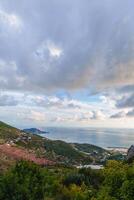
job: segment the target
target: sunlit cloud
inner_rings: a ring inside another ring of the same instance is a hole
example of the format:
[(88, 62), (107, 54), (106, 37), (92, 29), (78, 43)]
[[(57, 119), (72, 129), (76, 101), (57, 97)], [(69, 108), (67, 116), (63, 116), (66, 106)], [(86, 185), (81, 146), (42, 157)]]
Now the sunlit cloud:
[(8, 27), (6, 28), (11, 28), (12, 30), (12, 28), (16, 30), (20, 30), (20, 29), (22, 26), (22, 21), (21, 20), (16, 14), (12, 13), (8, 13), (3, 10), (0, 9), (0, 22), (5, 28)]

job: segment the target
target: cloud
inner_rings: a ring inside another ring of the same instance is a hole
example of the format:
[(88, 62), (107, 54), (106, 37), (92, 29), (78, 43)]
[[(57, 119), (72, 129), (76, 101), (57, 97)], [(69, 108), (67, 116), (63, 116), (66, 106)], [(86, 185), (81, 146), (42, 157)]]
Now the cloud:
[(12, 96), (0, 94), (0, 107), (3, 106), (14, 106), (18, 105), (18, 101)]
[(12, 27), (15, 31), (20, 30), (20, 29), (22, 25), (21, 19), (16, 15), (13, 13), (8, 13), (3, 10), (0, 9), (0, 22), (4, 30), (5, 29), (7, 31), (9, 30), (7, 29), (12, 29)]
[[(36, 0), (32, 1), (28, 1), (24, 0), (20, 2), (13, 0), (11, 5), (10, 0), (6, 0), (0, 2), (0, 22), (2, 25), (0, 31), (0, 58), (6, 67), (0, 76), (0, 89), (16, 90), (31, 91), (35, 92), (39, 91), (62, 90), (60, 89), (70, 90), (87, 88), (99, 90), (105, 90), (106, 88), (117, 87), (121, 87), (134, 84), (134, 65), (133, 54), (134, 42), (133, 38), (134, 32), (134, 24), (133, 19), (134, 15), (133, 10), (133, 2), (131, 1), (102, 0), (101, 3), (97, 0), (91, 1), (85, 0), (84, 3), (80, 0), (70, 1), (72, 0), (66, 1), (59, 0), (55, 2), (51, 0), (49, 1)], [(22, 30), (19, 32), (14, 31), (18, 26)], [(15, 71), (13, 65), (17, 66)]]
[(69, 109), (78, 109), (87, 108), (89, 109), (90, 107), (91, 106), (85, 103), (81, 103), (83, 102), (74, 99), (64, 98), (59, 98), (55, 96), (33, 96), (29, 97), (31, 96), (27, 97), (31, 100), (32, 105), (40, 107), (54, 108)]
[(130, 107), (134, 108), (134, 93), (133, 93), (131, 94), (130, 94), (121, 98), (121, 99), (117, 101), (116, 106), (119, 108), (130, 108), (128, 107), (132, 108)]
[(95, 111), (93, 111), (93, 115), (92, 115), (91, 119), (96, 120), (104, 120), (105, 118), (105, 116), (103, 112), (99, 110)]
[(48, 50), (49, 55), (52, 57), (59, 58), (60, 57), (62, 53), (62, 49), (61, 48), (57, 46), (53, 43), (50, 41), (46, 41), (46, 43), (44, 43), (37, 49), (36, 53), (37, 57), (42, 58), (43, 59), (47, 53)]
[(58, 123), (59, 122), (66, 123), (70, 122), (71, 123), (88, 123), (92, 121), (98, 120), (102, 120), (106, 118), (105, 113), (107, 111), (101, 110), (100, 111), (100, 106), (99, 104), (95, 104), (91, 102), (82, 102), (78, 100), (70, 98), (60, 98), (55, 96), (35, 95), (31, 95), (19, 93), (5, 92), (3, 92), (0, 96), (0, 102), (1, 110), (7, 110), (3, 107), (9, 106), (11, 107), (7, 109), (9, 110), (10, 109), (14, 113), (14, 117), (17, 113), (17, 118), (33, 122), (34, 121), (41, 123), (46, 122)]
[(120, 112), (119, 112), (115, 114), (113, 114), (110, 118), (116, 119), (123, 118), (126, 116), (126, 113), (122, 111)]
[[(18, 70), (19, 70), (15, 62), (13, 61), (8, 61), (10, 62), (6, 61), (5, 63), (5, 61), (0, 59), (0, 81), (1, 89), (3, 89), (10, 88), (8, 89), (12, 90), (16, 88), (17, 89), (21, 88), (22, 84), (23, 86), (25, 81), (26, 81), (24, 76), (22, 76), (18, 74)], [(16, 87), (12, 86), (16, 84)]]
[(128, 118), (129, 117), (134, 117), (134, 109), (130, 111), (127, 113)]
[(123, 111), (117, 113), (113, 115), (112, 114), (110, 118), (117, 119), (129, 117), (127, 118), (132, 117), (134, 117), (134, 109), (131, 110), (127, 112)]
[(45, 114), (42, 112), (37, 111), (33, 110), (30, 111), (30, 112), (25, 115), (26, 114), (23, 115), (22, 113), (21, 117), (23, 117), (23, 119), (36, 122), (45, 122), (46, 120)]
[[(0, 1), (0, 103), (1, 115), (6, 116), (6, 106), (10, 106), (10, 113), (14, 112), (15, 120), (17, 122), (16, 109), (20, 114), (20, 119), (29, 118), (29, 122), (35, 119), (39, 119), (43, 124), (44, 120), (51, 122), (68, 122), (73, 123), (74, 121), (78, 123), (83, 122), (89, 123), (105, 119), (116, 118), (128, 118), (133, 113), (134, 105), (133, 98), (134, 100), (134, 41), (134, 14), (133, 9), (134, 3), (130, 0), (126, 1), (118, 0), (109, 0), (95, 1), (84, 0), (84, 2), (80, 0), (68, 1), (59, 0), (55, 1), (37, 0), (22, 1), (12, 0), (12, 5), (10, 0)], [(61, 97), (56, 94), (62, 93)]]

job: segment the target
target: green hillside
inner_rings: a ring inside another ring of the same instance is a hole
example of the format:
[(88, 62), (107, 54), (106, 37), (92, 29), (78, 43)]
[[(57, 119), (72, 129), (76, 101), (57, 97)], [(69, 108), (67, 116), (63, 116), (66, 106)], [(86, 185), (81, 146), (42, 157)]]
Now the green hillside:
[(21, 131), (20, 130), (9, 125), (5, 123), (0, 121), (0, 137), (1, 141), (3, 138), (3, 140), (14, 139), (21, 135)]
[[(72, 144), (58, 140), (55, 141), (44, 138), (38, 135), (27, 133), (2, 122), (0, 122), (0, 143), (8, 143), (17, 147), (27, 149), (33, 152), (34, 152), (37, 157), (46, 158), (54, 161), (58, 163), (78, 165), (83, 164), (89, 164), (96, 160), (98, 164), (99, 160), (103, 158), (107, 153), (107, 151), (99, 147), (93, 145), (87, 144), (76, 144), (78, 143)], [(87, 154), (90, 153), (91, 155)], [(96, 155), (93, 154), (96, 153)]]
[(81, 144), (77, 143), (73, 143), (74, 146), (77, 150), (82, 151), (86, 153), (90, 153), (88, 154), (93, 153), (97, 153), (101, 154), (106, 153), (106, 150), (100, 147), (90, 144), (85, 143)]
[(48, 153), (53, 157), (51, 158), (55, 158), (59, 161), (63, 163), (69, 164), (70, 163), (75, 164), (79, 164), (83, 163), (84, 164), (88, 164), (92, 162), (92, 159), (88, 156), (82, 152), (79, 151), (74, 148), (71, 144), (58, 140), (54, 141), (50, 140), (45, 140), (45, 148)]

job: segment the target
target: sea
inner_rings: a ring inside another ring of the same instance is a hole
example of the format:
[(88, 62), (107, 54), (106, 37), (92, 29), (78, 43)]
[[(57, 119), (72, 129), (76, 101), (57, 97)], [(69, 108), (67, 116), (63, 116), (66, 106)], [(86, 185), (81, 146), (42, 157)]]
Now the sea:
[(134, 146), (134, 129), (124, 129), (98, 128), (75, 128), (51, 127), (46, 127), (42, 129), (49, 133), (43, 134), (42, 135), (43, 137), (47, 137), (48, 139), (57, 140), (61, 140), (72, 143), (84, 143), (93, 144), (104, 148), (111, 147), (119, 147), (123, 148), (123, 147), (127, 148), (131, 146), (133, 144)]

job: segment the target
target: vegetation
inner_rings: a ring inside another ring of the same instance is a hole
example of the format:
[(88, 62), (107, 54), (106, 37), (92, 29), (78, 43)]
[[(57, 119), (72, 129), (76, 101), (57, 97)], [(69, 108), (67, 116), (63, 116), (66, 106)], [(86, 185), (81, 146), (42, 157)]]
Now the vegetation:
[(14, 139), (18, 137), (20, 135), (21, 131), (20, 130), (13, 127), (7, 124), (0, 121), (0, 141), (1, 139), (0, 143), (2, 143), (9, 139)]
[[(8, 143), (19, 148), (22, 148), (27, 149), (31, 151), (38, 157), (46, 158), (53, 161), (60, 163), (75, 165), (85, 164), (89, 164), (93, 162), (94, 161), (97, 163), (99, 163), (101, 159), (107, 155), (108, 153), (107, 151), (99, 147), (93, 145), (87, 144), (76, 144), (78, 143), (73, 144), (67, 143), (63, 141), (57, 140), (55, 141), (47, 139), (35, 134), (25, 133), (25, 132), (1, 122), (0, 123), (0, 144)], [(11, 160), (8, 157), (7, 158), (7, 160)]]
[(12, 168), (5, 173), (0, 174), (0, 200), (48, 200), (132, 200), (134, 196), (134, 164), (129, 165), (122, 162), (113, 161), (109, 161), (104, 169), (98, 170), (94, 170), (83, 168), (84, 169), (69, 168), (61, 166), (50, 167), (48, 168), (43, 168), (33, 163), (28, 162), (24, 161), (20, 161)]
[[(129, 164), (124, 162), (124, 158), (119, 154), (110, 155), (107, 151), (99, 147), (88, 144), (67, 143), (59, 140), (55, 141), (49, 140), (40, 136), (25, 133), (20, 130), (10, 126), (0, 121), (0, 194), (0, 200), (66, 200), (132, 200), (134, 196), (134, 163)], [(26, 161), (20, 161), (16, 162), (15, 157), (11, 157), (11, 156), (5, 153), (4, 148), (10, 148), (13, 150), (20, 148), (22, 153), (27, 152), (32, 152), (28, 155), (35, 155), (44, 159), (48, 158), (55, 161), (55, 166), (42, 167), (33, 163)], [(98, 162), (105, 156), (109, 156), (108, 159), (114, 159), (107, 162), (104, 169), (94, 170), (87, 168), (78, 169), (70, 166), (74, 165), (87, 164), (93, 161)], [(122, 161), (115, 161), (116, 158)]]
[(80, 151), (87, 152), (85, 153), (90, 153), (97, 152), (101, 154), (104, 153), (106, 153), (106, 150), (100, 147), (93, 145), (85, 143), (83, 144), (74, 143), (74, 147), (78, 149)]
[[(60, 161), (60, 160), (65, 163), (65, 162), (68, 163), (72, 163), (74, 164), (81, 163), (85, 164), (90, 163), (92, 162), (91, 158), (82, 152), (81, 152), (77, 150), (70, 144), (63, 141), (58, 140), (54, 141), (50, 140), (46, 140), (48, 141), (45, 141), (45, 146), (44, 146), (47, 152), (51, 152), (53, 155), (53, 157), (56, 157), (56, 155), (60, 155), (56, 158)], [(65, 157), (66, 159), (66, 160), (64, 159)]]

